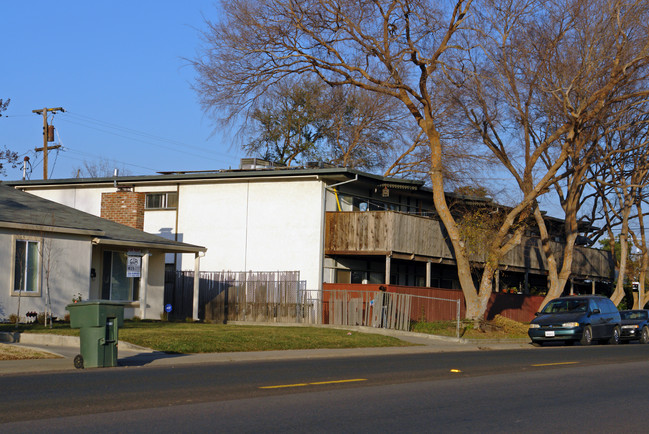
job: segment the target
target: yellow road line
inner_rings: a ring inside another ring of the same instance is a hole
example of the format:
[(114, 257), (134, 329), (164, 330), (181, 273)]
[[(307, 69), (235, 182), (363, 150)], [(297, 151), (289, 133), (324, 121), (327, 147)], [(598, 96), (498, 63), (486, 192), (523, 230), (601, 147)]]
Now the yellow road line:
[(261, 389), (272, 389), (283, 388), (298, 387), (302, 387), (310, 385), (322, 385), (331, 384), (346, 383), (353, 382), (368, 381), (365, 379), (349, 379), (345, 380), (336, 380), (319, 382), (305, 383), (301, 383), (281, 385), (268, 386), (258, 387)]
[(346, 380), (337, 380), (320, 382), (316, 382), (308, 383), (311, 385), (320, 385), (329, 384), (344, 383), (353, 382), (368, 381), (365, 379), (350, 379)]
[(576, 364), (581, 363), (577, 361), (573, 361), (571, 362), (559, 362), (555, 363), (537, 364), (532, 365), (530, 366), (537, 367), (548, 366), (563, 365)]

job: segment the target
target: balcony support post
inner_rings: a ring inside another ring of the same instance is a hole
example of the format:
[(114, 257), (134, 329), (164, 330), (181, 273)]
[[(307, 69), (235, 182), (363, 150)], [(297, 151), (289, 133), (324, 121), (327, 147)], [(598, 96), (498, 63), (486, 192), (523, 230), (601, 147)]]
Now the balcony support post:
[(496, 269), (494, 278), (495, 292), (500, 292), (500, 274), (499, 269)]
[(389, 254), (387, 255), (386, 256), (385, 275), (385, 284), (388, 285), (390, 284), (390, 275), (391, 269), (390, 271), (391, 265), (391, 255)]

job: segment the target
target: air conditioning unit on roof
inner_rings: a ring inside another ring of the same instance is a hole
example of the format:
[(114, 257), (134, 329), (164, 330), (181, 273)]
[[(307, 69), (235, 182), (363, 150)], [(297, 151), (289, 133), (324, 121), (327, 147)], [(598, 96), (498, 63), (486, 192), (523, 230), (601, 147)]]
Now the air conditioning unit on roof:
[(275, 168), (280, 167), (285, 167), (285, 165), (274, 163), (263, 159), (257, 158), (242, 158), (240, 161), (240, 170), (262, 170)]

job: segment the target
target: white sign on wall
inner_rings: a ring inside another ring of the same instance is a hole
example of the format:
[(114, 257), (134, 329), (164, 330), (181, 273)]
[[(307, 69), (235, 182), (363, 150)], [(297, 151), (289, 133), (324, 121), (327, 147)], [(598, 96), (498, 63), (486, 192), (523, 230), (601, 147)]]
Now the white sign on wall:
[(127, 269), (126, 278), (139, 278), (141, 275), (141, 256), (127, 256)]

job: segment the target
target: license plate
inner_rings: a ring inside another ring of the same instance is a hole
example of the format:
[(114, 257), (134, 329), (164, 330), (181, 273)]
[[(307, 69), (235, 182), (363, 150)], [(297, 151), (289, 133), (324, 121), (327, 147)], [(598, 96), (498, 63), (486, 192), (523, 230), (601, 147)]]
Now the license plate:
[(545, 331), (545, 337), (553, 337), (555, 336), (555, 332), (553, 331)]

